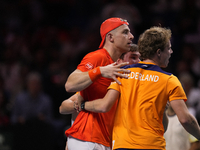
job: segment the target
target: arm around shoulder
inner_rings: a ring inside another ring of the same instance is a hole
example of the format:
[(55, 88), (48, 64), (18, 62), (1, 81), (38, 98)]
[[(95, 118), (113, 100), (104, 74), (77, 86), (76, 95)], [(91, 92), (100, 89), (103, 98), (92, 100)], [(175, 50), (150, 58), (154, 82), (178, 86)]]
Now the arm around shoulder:
[(104, 113), (109, 111), (112, 107), (116, 101), (119, 97), (119, 94), (121, 94), (117, 91), (113, 89), (109, 89), (107, 93), (103, 99), (99, 99), (91, 101), (89, 101), (85, 102), (85, 110), (93, 112)]

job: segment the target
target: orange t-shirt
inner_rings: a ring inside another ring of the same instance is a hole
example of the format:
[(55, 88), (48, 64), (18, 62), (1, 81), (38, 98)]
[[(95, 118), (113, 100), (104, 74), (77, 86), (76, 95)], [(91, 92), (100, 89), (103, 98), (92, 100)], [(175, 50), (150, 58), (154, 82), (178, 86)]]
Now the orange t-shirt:
[[(65, 131), (66, 136), (72, 135), (71, 136), (73, 137), (84, 141), (88, 141), (92, 142), (99, 143), (108, 147), (110, 146), (111, 142), (111, 136), (114, 118), (116, 107), (117, 102), (108, 113), (98, 113), (83, 111), (80, 112), (77, 117), (72, 126), (72, 127)], [(104, 49), (100, 49), (90, 53), (86, 55), (78, 66), (77, 69), (81, 70), (83, 72), (90, 70), (99, 66), (105, 66), (109, 64), (113, 63), (113, 61), (108, 52)], [(107, 91), (108, 86), (109, 86), (112, 81), (112, 79), (104, 78), (105, 77), (101, 77), (98, 79), (88, 87), (84, 90), (80, 92), (84, 99), (90, 101), (104, 97)]]
[(120, 92), (120, 96), (114, 122), (113, 133), (113, 149), (123, 148), (134, 149), (154, 149), (165, 150), (165, 140), (163, 136), (164, 132), (164, 128), (162, 123), (163, 115), (167, 101), (171, 101), (179, 99), (187, 100), (187, 98), (181, 84), (177, 78), (173, 75), (162, 70), (157, 65), (150, 63), (139, 62), (138, 64), (127, 66), (127, 69), (131, 71), (131, 73), (127, 75), (130, 77), (127, 79), (117, 78), (123, 84), (119, 85), (115, 82), (112, 82), (108, 89), (112, 89), (116, 90)]

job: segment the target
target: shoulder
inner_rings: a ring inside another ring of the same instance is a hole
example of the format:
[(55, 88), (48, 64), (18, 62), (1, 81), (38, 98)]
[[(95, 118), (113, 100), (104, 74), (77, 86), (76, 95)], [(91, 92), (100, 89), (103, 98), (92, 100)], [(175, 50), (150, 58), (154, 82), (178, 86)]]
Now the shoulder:
[(86, 58), (95, 59), (100, 59), (105, 58), (106, 55), (105, 54), (103, 50), (101, 49), (94, 51), (87, 54), (85, 56), (83, 59), (88, 59)]
[(82, 71), (90, 70), (98, 66), (104, 66), (110, 64), (109, 59), (106, 54), (104, 50), (102, 49), (98, 49), (100, 50), (97, 50), (93, 52), (88, 53), (82, 60), (80, 64), (78, 65), (77, 69), (81, 70)]
[(169, 80), (173, 82), (181, 82), (179, 80), (175, 75), (171, 74), (169, 77)]
[(181, 88), (182, 90), (182, 85), (178, 78), (174, 75), (172, 74), (168, 79), (167, 86), (168, 84), (168, 87), (179, 89)]

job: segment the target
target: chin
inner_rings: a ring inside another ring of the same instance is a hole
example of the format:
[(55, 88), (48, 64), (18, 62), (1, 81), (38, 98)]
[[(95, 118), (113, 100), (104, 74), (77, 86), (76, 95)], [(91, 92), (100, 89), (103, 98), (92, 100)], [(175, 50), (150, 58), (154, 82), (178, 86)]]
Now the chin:
[(131, 47), (127, 47), (126, 50), (127, 51), (129, 51)]
[(130, 49), (131, 48), (124, 48), (123, 50), (122, 48), (122, 53), (128, 52)]

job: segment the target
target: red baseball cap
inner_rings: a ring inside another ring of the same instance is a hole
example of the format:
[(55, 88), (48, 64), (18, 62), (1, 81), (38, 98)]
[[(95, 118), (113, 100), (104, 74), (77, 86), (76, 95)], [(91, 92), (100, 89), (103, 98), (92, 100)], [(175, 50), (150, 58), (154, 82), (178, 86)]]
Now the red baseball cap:
[(116, 28), (124, 24), (129, 25), (129, 23), (127, 22), (128, 21), (121, 18), (110, 18), (106, 20), (101, 24), (100, 31), (101, 36), (102, 40), (100, 44), (99, 48), (102, 48), (104, 44), (105, 38), (107, 33)]

